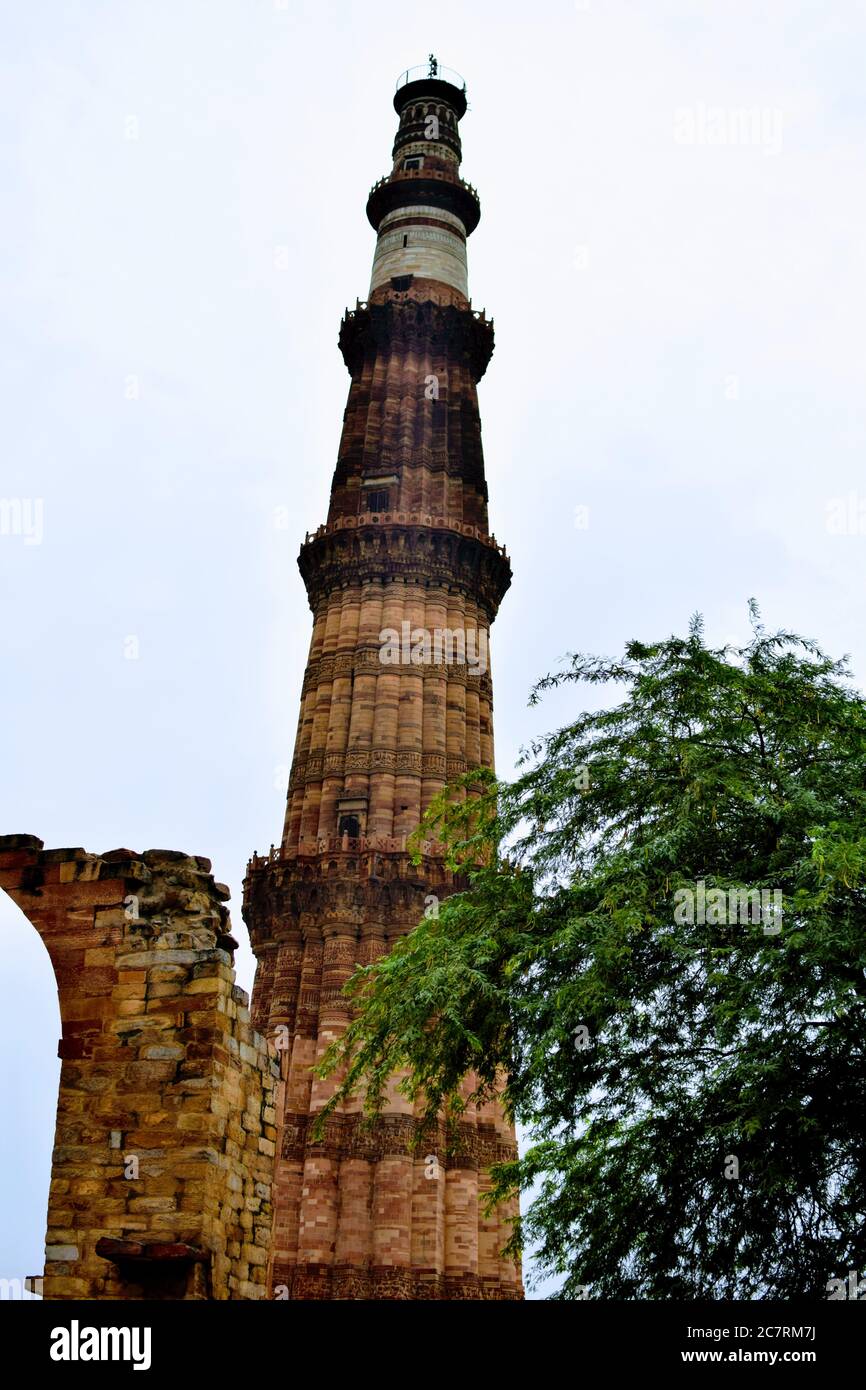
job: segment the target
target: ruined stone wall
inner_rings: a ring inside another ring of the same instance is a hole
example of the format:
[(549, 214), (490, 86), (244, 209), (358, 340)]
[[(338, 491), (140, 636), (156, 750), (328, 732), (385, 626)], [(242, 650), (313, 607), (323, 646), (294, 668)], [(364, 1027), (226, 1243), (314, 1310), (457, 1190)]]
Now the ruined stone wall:
[(45, 1298), (130, 1298), (259, 1299), (267, 1296), (272, 1226), (272, 1181), (283, 1089), (276, 1054), (250, 1024), (247, 995), (235, 985), (226, 889), (213, 881), (209, 860), (170, 851), (87, 853), (82, 849), (43, 850), (41, 841), (30, 836), (0, 837), (0, 882), (38, 931), (56, 972), (62, 1024), (60, 1084), (48, 1211), (44, 1289)]

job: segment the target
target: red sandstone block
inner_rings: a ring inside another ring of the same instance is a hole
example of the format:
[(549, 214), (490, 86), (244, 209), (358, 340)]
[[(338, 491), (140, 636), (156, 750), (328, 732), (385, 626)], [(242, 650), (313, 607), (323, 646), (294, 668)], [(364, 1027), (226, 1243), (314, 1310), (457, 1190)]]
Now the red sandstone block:
[(124, 1081), (124, 1086), (138, 1090), (162, 1081), (169, 1081), (174, 1078), (176, 1071), (176, 1066), (173, 1062), (163, 1061), (136, 1061), (127, 1066), (127, 1075)]
[(179, 1195), (182, 1189), (182, 1183), (174, 1174), (170, 1172), (162, 1176), (154, 1176), (148, 1173), (144, 1175), (145, 1196), (170, 1196), (175, 1197)]
[(55, 974), (72, 976), (81, 972), (84, 968), (85, 947), (64, 944), (58, 945), (53, 943), (51, 954)]
[(128, 1206), (130, 1212), (137, 1214), (157, 1213), (161, 1216), (167, 1216), (175, 1211), (175, 1197), (156, 1196), (152, 1197), (143, 1196), (130, 1199)]
[(105, 1019), (114, 1017), (115, 1007), (111, 999), (107, 997), (84, 997), (84, 996), (63, 997), (61, 1007), (64, 1020), (86, 1018), (95, 1020), (99, 1019), (104, 1023)]
[(87, 1278), (75, 1275), (61, 1275), (53, 1272), (43, 1278), (43, 1297), (49, 1299), (87, 1299), (95, 1296), (95, 1284)]
[[(132, 1027), (136, 1021), (140, 1027), (148, 1021), (145, 1014), (142, 1010), (142, 1002), (140, 998), (128, 999), (120, 999), (115, 1001), (117, 1017), (126, 1020), (126, 1027)], [(114, 1031), (119, 1031), (115, 1025)]]
[(182, 982), (188, 977), (189, 971), (186, 966), (174, 964), (157, 964), (150, 967), (147, 973), (149, 978), (155, 982), (161, 983), (176, 982)]
[(191, 1131), (203, 1133), (206, 1132), (211, 1122), (211, 1116), (203, 1114), (183, 1112), (177, 1115), (177, 1128), (181, 1130)]
[(102, 1018), (97, 1017), (84, 1017), (86, 1018), (66, 1019), (63, 1024), (63, 1037), (74, 1037), (89, 1033), (101, 1032), (103, 1024)]
[(185, 1059), (178, 1069), (179, 1079), (199, 1078), (212, 1075), (211, 1056), (212, 1050), (201, 1044), (186, 1044)]
[(208, 994), (220, 992), (223, 984), (223, 980), (214, 975), (201, 978), (195, 978), (189, 981), (185, 988), (185, 994)]
[(130, 1128), (124, 1132), (124, 1151), (135, 1153), (140, 1149), (151, 1150), (161, 1150), (172, 1144), (176, 1134), (175, 1124), (168, 1124), (164, 1126), (156, 1126), (152, 1128)]
[(80, 973), (77, 987), (80, 992), (87, 995), (98, 995), (110, 993), (117, 982), (116, 972), (111, 966), (100, 967), (86, 965)]
[(182, 1020), (186, 1010), (193, 1001), (189, 1000), (184, 993), (179, 993), (174, 986), (168, 985), (171, 992), (167, 993), (161, 992), (167, 987), (152, 984), (148, 982), (146, 1011), (179, 1014)]
[(126, 1198), (110, 1195), (100, 1196), (90, 1202), (84, 1212), (82, 1225), (87, 1226), (95, 1221), (101, 1226), (104, 1218), (124, 1213), (126, 1206)]
[(155, 1260), (176, 1261), (206, 1262), (208, 1258), (206, 1251), (184, 1242), (178, 1243), (163, 1243), (155, 1242), (145, 1246), (148, 1257)]
[(110, 967), (113, 971), (116, 953), (114, 947), (101, 945), (85, 949), (84, 956), (85, 967)]
[(146, 982), (117, 983), (112, 990), (112, 1000), (120, 1001), (137, 1000), (139, 1006), (143, 1011), (147, 988)]
[[(90, 1108), (92, 1101), (92, 1097), (84, 1093), (71, 1091), (62, 1083), (58, 1098), (57, 1112), (60, 1117), (66, 1116), (81, 1115), (85, 1105)], [(61, 1077), (70, 1070), (73, 1064), (64, 1062), (61, 1071)]]
[[(52, 889), (50, 903), (61, 902), (80, 911), (85, 907), (114, 907), (121, 906), (128, 890), (124, 879), (59, 884)], [(128, 891), (133, 891), (133, 883)]]
[(0, 887), (11, 895), (21, 891), (22, 869), (35, 865), (37, 856), (30, 850), (26, 848), (4, 850), (0, 849)]
[(126, 1259), (140, 1257), (143, 1252), (143, 1247), (140, 1242), (129, 1239), (116, 1239), (103, 1237), (96, 1242), (96, 1253), (104, 1258), (114, 1260), (121, 1258)]

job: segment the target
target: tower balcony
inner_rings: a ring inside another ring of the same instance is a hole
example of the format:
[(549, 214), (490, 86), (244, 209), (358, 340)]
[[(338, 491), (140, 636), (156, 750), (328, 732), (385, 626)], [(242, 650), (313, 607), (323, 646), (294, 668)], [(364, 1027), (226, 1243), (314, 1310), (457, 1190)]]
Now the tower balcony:
[(272, 846), (266, 855), (254, 854), (248, 862), (243, 885), (243, 912), (254, 950), (258, 950), (284, 932), (303, 929), (308, 920), (320, 926), (338, 922), (344, 930), (363, 932), (371, 925), (395, 937), (405, 935), (421, 921), (431, 893), (442, 899), (469, 886), (466, 874), (452, 870), (446, 865), (445, 846), (433, 840), (423, 840), (417, 845), (418, 861), (404, 836), (328, 837), (302, 841), (298, 846)]
[(498, 543), (495, 536), (474, 525), (464, 523), (461, 518), (450, 516), (435, 516), (430, 514), (395, 512), (379, 513), (365, 512), (358, 514), (338, 516), (328, 525), (322, 524), (313, 532), (307, 532), (303, 544), (307, 545), (327, 535), (348, 529), (394, 524), (408, 526), (421, 526), (434, 529), (450, 531), (480, 542), (508, 560), (508, 553), (504, 545)]
[(429, 299), (413, 301), (392, 299), (382, 302), (359, 302), (355, 310), (347, 310), (340, 326), (339, 347), (349, 372), (353, 375), (362, 365), (366, 356), (380, 349), (389, 349), (397, 334), (414, 336), (419, 348), (422, 341), (447, 347), (449, 353), (467, 353), (474, 381), (479, 381), (486, 371), (494, 349), (494, 320), (487, 318), (484, 312), (473, 310), (469, 301), (466, 308), (437, 303)]
[(471, 596), (492, 622), (511, 581), (511, 565), (504, 548), (478, 528), (457, 523), (454, 527), (430, 525), (422, 514), (414, 524), (410, 514), (395, 513), (389, 520), (343, 516), (305, 540), (297, 560), (313, 612), (324, 597), (351, 584), (395, 582), (451, 587)]
[[(336, 836), (321, 836), (314, 839), (300, 841), (297, 846), (288, 847), (271, 845), (268, 853), (260, 856), (256, 851), (247, 863), (247, 874), (256, 871), (268, 865), (291, 862), (301, 859), (318, 860), (324, 855), (346, 854), (350, 855), (385, 854), (405, 857), (409, 863), (411, 854), (406, 835), (397, 837), (377, 835), (353, 837), (348, 835)], [(425, 839), (418, 842), (417, 849), (422, 859), (442, 859), (445, 853), (445, 845), (432, 839)]]
[(384, 216), (404, 206), (420, 205), (443, 208), (460, 218), (466, 229), (467, 237), (474, 231), (480, 220), (480, 200), (476, 189), (470, 184), (442, 170), (424, 168), (401, 170), (376, 182), (370, 190), (366, 208), (368, 220), (373, 228), (378, 231)]
[(456, 88), (466, 94), (466, 83), (464, 78), (457, 72), (437, 62), (435, 72), (432, 73), (428, 59), (428, 64), (416, 65), (403, 72), (397, 80), (396, 87), (397, 92), (407, 85), (419, 81), (428, 81), (439, 80)]

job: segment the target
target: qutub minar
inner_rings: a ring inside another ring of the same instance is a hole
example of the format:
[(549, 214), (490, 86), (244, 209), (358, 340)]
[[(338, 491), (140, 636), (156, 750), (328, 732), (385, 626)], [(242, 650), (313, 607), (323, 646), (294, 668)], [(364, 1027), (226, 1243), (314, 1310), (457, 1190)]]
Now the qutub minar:
[[(311, 1080), (309, 1067), (349, 1019), (342, 989), (357, 962), (369, 963), (418, 923), (431, 899), (451, 892), (455, 883), (432, 846), (418, 869), (411, 864), (405, 840), (448, 779), (493, 761), (491, 675), (461, 660), (460, 639), (477, 658), (510, 580), (509, 560), (490, 534), (476, 386), (493, 352), (493, 328), (468, 298), (466, 242), (481, 217), (477, 193), (460, 178), (460, 123), (467, 106), (464, 84), (431, 60), (429, 68), (406, 72), (393, 99), (399, 117), (391, 173), (371, 190), (366, 213), (377, 234), (369, 298), (344, 317), (339, 343), (351, 380), (326, 524), (306, 539), (298, 559), (314, 618), (280, 852), (263, 862), (253, 859), (245, 885), (244, 912), (258, 964), (253, 1000), (253, 1023), (265, 1033), (285, 1024), (291, 1040), (282, 1158), (277, 1170), (274, 1280), (287, 1283), (291, 1297), (515, 1297), (518, 1272), (498, 1254), (507, 1237), (507, 1222), (483, 1217), (480, 1203), (490, 1163), (514, 1152), (514, 1136), (492, 1105), (465, 1122), (460, 1154), (442, 1160), (443, 1181), (426, 1179), (423, 1157), (411, 1153), (415, 1118), (397, 1093), (372, 1137), (360, 1127), (358, 1109), (332, 1118), (324, 1144), (309, 1145), (309, 1117), (331, 1095), (331, 1084)], [(435, 659), (384, 664), (384, 633), (451, 634), (451, 651), (425, 653)]]
[(395, 1085), (375, 1126), (362, 1125), (359, 1099), (335, 1112), (316, 1143), (311, 1122), (337, 1084), (314, 1077), (312, 1067), (349, 1020), (343, 987), (356, 965), (376, 960), (460, 883), (445, 867), (440, 846), (426, 841), (420, 865), (413, 863), (406, 843), (432, 800), (453, 777), (494, 764), (488, 632), (510, 580), (510, 562), (490, 532), (476, 386), (493, 352), (493, 327), (468, 297), (466, 242), (481, 217), (477, 193), (461, 179), (459, 123), (467, 108), (465, 84), (433, 59), (402, 75), (393, 101), (399, 118), (391, 173), (372, 187), (366, 213), (377, 235), (369, 297), (345, 315), (338, 340), (351, 380), (326, 523), (304, 541), (298, 560), (314, 619), (280, 847), (248, 864), (242, 909), (258, 964), (251, 1009), (235, 981), (226, 888), (214, 881), (209, 860), (172, 851), (47, 850), (29, 834), (0, 838), (0, 881), (37, 928), (55, 965), (63, 1026), (61, 1075), (42, 1290), (49, 1298), (521, 1299), (520, 1267), (502, 1256), (514, 1211), (484, 1208), (491, 1164), (515, 1155), (515, 1136), (497, 1104), (466, 1108), (456, 1146), (428, 1137), (419, 1151), (414, 1111)]

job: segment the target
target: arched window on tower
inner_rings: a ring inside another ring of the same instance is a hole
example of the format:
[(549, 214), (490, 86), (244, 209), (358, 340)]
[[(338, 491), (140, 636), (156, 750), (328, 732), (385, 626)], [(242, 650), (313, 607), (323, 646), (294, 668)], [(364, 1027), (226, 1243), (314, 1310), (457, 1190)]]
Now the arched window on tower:
[(339, 833), (340, 837), (346, 836), (356, 839), (360, 837), (360, 825), (358, 817), (354, 815), (344, 815), (340, 817), (339, 826)]

